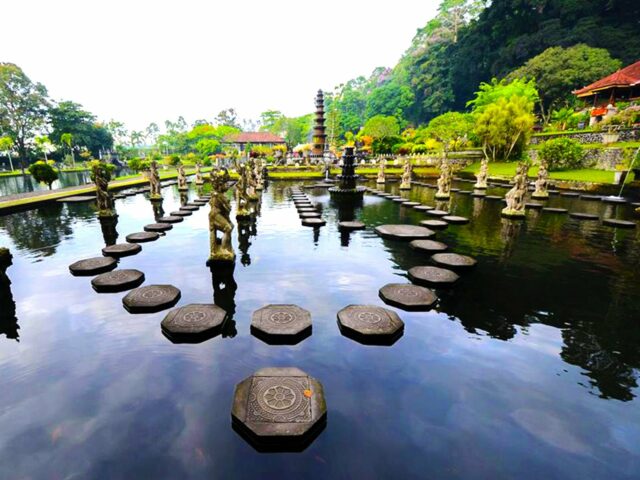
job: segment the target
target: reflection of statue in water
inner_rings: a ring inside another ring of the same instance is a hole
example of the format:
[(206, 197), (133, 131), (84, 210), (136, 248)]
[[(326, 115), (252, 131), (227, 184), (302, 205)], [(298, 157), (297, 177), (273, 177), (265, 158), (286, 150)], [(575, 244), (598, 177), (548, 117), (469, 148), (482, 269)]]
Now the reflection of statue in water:
[(514, 185), (510, 191), (506, 194), (505, 198), (507, 205), (502, 211), (502, 215), (510, 217), (525, 217), (525, 207), (524, 203), (527, 186), (527, 179), (528, 165), (523, 162), (518, 165), (514, 179)]
[(237, 335), (236, 323), (233, 318), (236, 310), (235, 297), (237, 286), (233, 275), (235, 264), (230, 264), (225, 268), (211, 267), (212, 283), (214, 294), (214, 303), (221, 308), (227, 313), (225, 320), (222, 326), (222, 338), (233, 338)]
[(149, 181), (150, 187), (150, 200), (162, 200), (161, 189), (161, 185), (156, 161), (152, 160), (149, 166), (149, 169), (146, 175)]
[(402, 190), (410, 190), (411, 188), (412, 167), (411, 166), (410, 159), (407, 157), (404, 164), (404, 170), (402, 175), (401, 184), (399, 188)]
[(487, 183), (488, 173), (488, 159), (484, 158), (481, 162), (480, 169), (476, 176), (477, 181), (474, 186), (475, 189), (488, 189)]
[(182, 164), (179, 164), (177, 168), (178, 178), (178, 189), (181, 190), (188, 190), (187, 180), (186, 177), (184, 167)]
[(188, 193), (185, 191), (181, 191), (180, 193), (179, 191), (180, 200), (180, 204), (181, 206), (185, 206), (188, 202)]
[(196, 162), (195, 167), (195, 183), (196, 185), (200, 185), (204, 184), (204, 179), (203, 181), (201, 170), (201, 166), (200, 162)]
[(96, 198), (98, 209), (98, 217), (111, 217), (116, 216), (113, 199), (111, 194), (108, 189), (111, 173), (114, 167), (103, 162), (93, 161), (91, 167), (91, 177), (96, 186)]
[(532, 198), (545, 199), (549, 197), (548, 190), (547, 191), (548, 183), (548, 166), (546, 161), (541, 161), (540, 164), (536, 181), (535, 182), (535, 190), (532, 194)]
[(104, 241), (106, 246), (108, 246), (116, 244), (119, 235), (116, 228), (118, 221), (117, 215), (116, 217), (102, 217), (99, 219), (103, 236)]
[[(230, 220), (231, 206), (230, 202), (226, 195), (228, 188), (229, 174), (225, 168), (222, 172), (216, 172), (215, 176), (212, 173), (212, 195), (210, 201), (209, 226), (210, 230), (210, 264), (221, 262), (235, 262), (235, 255), (231, 242), (231, 233), (233, 229), (233, 225)], [(218, 232), (222, 232), (222, 238), (218, 240)]]
[(236, 210), (236, 218), (245, 218), (249, 217), (251, 213), (249, 205), (248, 184), (248, 179), (249, 173), (246, 165), (240, 165), (238, 169), (239, 178), (235, 186)]
[(238, 244), (241, 254), (241, 262), (243, 266), (248, 266), (251, 264), (251, 260), (250, 256), (248, 252), (251, 245), (250, 239), (251, 233), (251, 223), (255, 223), (255, 219), (253, 222), (245, 220), (243, 221), (238, 221)]
[(380, 157), (379, 160), (379, 166), (377, 178), (376, 183), (379, 184), (384, 184), (386, 183), (385, 170), (385, 161), (384, 159)]
[(19, 341), (19, 335), (18, 333), (19, 327), (16, 316), (16, 307), (11, 290), (11, 282), (6, 274), (6, 270), (12, 265), (12, 256), (9, 249), (0, 247), (0, 334), (4, 334), (7, 338)]
[(514, 248), (517, 243), (516, 241), (521, 231), (523, 223), (522, 222), (505, 219), (501, 219), (501, 225), (500, 236), (504, 244), (504, 248), (499, 258), (504, 262), (508, 260), (513, 254)]
[(434, 197), (437, 199), (450, 199), (451, 179), (451, 168), (446, 158), (441, 162), (440, 168), (441, 172), (440, 176), (437, 181), (438, 190)]
[(154, 219), (157, 223), (159, 220), (159, 218), (163, 217), (165, 212), (164, 210), (162, 201), (156, 201), (151, 203), (153, 209)]

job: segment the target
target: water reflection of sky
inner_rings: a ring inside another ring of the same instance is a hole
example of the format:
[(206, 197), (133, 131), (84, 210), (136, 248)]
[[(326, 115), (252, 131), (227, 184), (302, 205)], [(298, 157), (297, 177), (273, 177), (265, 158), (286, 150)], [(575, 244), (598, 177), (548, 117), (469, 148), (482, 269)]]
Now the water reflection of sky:
[[(0, 478), (262, 478), (303, 476), (317, 478), (634, 478), (640, 468), (640, 417), (636, 399), (640, 336), (635, 319), (640, 312), (638, 231), (623, 232), (534, 212), (520, 226), (498, 219), (499, 203), (481, 204), (468, 197), (455, 197), (451, 210), (474, 219), (470, 224), (437, 234), (457, 252), (476, 256), (481, 264), (450, 292), (441, 292), (441, 307), (428, 313), (399, 312), (406, 324), (404, 336), (391, 347), (366, 347), (341, 336), (336, 326), (336, 311), (351, 303), (381, 304), (376, 291), (385, 283), (403, 281), (405, 269), (427, 262), (405, 245), (380, 239), (369, 230), (350, 234), (348, 247), (343, 246), (335, 221), (346, 212), (336, 212), (326, 195), (317, 196), (328, 222), (315, 239), (313, 230), (302, 227), (280, 183), (265, 192), (254, 236), (244, 240), (251, 264), (236, 264), (236, 337), (216, 338), (198, 345), (173, 345), (161, 333), (159, 324), (165, 313), (130, 315), (121, 306), (121, 294), (95, 294), (88, 279), (69, 276), (68, 265), (78, 259), (97, 255), (105, 241), (90, 205), (64, 205), (18, 215), (29, 221), (0, 217), (0, 243), (12, 247), (14, 264), (9, 270), (20, 327), (20, 342), (0, 338)], [(234, 385), (262, 366), (296, 366), (323, 381), (328, 403), (328, 427), (307, 450), (298, 454), (259, 454), (230, 428), (230, 408)], [(121, 260), (121, 266), (145, 271), (146, 283), (172, 283), (182, 290), (181, 304), (213, 301), (212, 276), (206, 265), (208, 242), (207, 206), (173, 228), (164, 239), (144, 245), (142, 253)], [(270, 346), (249, 335), (251, 312), (267, 303), (296, 303), (313, 312), (313, 335), (296, 346)], [(364, 207), (355, 213), (370, 226), (399, 220), (415, 223), (424, 216), (382, 199), (366, 196)], [(141, 195), (118, 200), (118, 241), (154, 219), (153, 208)], [(603, 205), (556, 197), (550, 202), (602, 213)], [(431, 204), (433, 190), (413, 189), (411, 197)], [(164, 203), (166, 213), (179, 207), (179, 198), (173, 190)], [(237, 249), (238, 229), (232, 232)], [(29, 230), (32, 219), (39, 228)]]

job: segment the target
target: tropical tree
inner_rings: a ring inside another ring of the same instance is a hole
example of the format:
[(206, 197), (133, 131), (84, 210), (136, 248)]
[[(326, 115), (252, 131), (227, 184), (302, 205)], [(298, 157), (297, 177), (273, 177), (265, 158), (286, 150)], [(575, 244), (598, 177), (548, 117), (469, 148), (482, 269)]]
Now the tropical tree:
[(466, 142), (473, 132), (474, 126), (474, 115), (456, 112), (448, 112), (432, 119), (429, 123), (427, 131), (430, 135), (442, 143), (444, 150), (444, 157), (447, 158), (449, 150), (455, 150)]
[(65, 146), (67, 149), (72, 162), (72, 165), (75, 166), (75, 155), (74, 150), (73, 135), (69, 133), (63, 133), (60, 138), (60, 140), (61, 144)]
[(0, 131), (12, 138), (17, 149), (20, 163), (23, 173), (28, 154), (27, 150), (28, 142), (38, 130), (42, 128), (46, 120), (46, 115), (49, 104), (46, 87), (39, 83), (33, 83), (17, 65), (10, 63), (0, 63)]
[(88, 149), (94, 157), (99, 157), (100, 151), (109, 150), (113, 147), (114, 139), (107, 126), (97, 122), (95, 116), (82, 108), (82, 105), (69, 101), (61, 101), (52, 107), (49, 111), (49, 119), (51, 127), (51, 131), (49, 137), (54, 144), (63, 145), (61, 138), (63, 134), (67, 133), (72, 135), (74, 144), (78, 147)]
[(56, 149), (47, 136), (40, 136), (35, 138), (35, 142), (36, 148), (44, 154), (45, 162), (49, 161), (47, 155), (55, 151)]
[(552, 122), (556, 125), (558, 129), (563, 131), (566, 130), (568, 124), (571, 120), (574, 114), (574, 110), (568, 107), (564, 107), (557, 110), (554, 110), (551, 114), (551, 118)]
[(58, 179), (58, 173), (49, 162), (37, 161), (29, 166), (28, 171), (34, 178), (38, 183), (43, 183), (47, 184), (50, 190), (52, 189), (52, 183)]
[(14, 143), (12, 138), (8, 136), (0, 137), (0, 152), (5, 153), (8, 157), (11, 171), (15, 170), (14, 169), (11, 154), (12, 148), (13, 150)]

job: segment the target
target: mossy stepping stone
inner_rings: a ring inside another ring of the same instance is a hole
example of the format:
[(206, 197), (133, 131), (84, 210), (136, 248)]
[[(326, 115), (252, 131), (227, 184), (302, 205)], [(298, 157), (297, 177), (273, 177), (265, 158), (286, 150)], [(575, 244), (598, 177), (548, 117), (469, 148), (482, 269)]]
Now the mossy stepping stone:
[(409, 201), (405, 201), (401, 203), (402, 208), (403, 207), (412, 207), (419, 206), (420, 204), (419, 202)]
[(103, 257), (95, 257), (82, 260), (72, 263), (69, 267), (70, 272), (75, 276), (91, 276), (110, 271), (117, 267), (117, 261), (115, 258), (102, 256)]
[(152, 223), (154, 224), (149, 224), (144, 226), (143, 229), (148, 232), (165, 232), (172, 229), (173, 227), (171, 224), (167, 223)]
[(161, 329), (163, 334), (171, 341), (175, 343), (199, 343), (212, 338), (221, 333), (224, 322), (227, 317), (226, 311), (214, 304), (190, 304), (170, 310), (161, 323)]
[(181, 216), (176, 216), (170, 215), (168, 216), (164, 216), (157, 219), (158, 223), (165, 223), (169, 224), (178, 223), (184, 221), (184, 218)]
[(564, 214), (568, 213), (568, 210), (563, 208), (547, 207), (545, 207), (541, 210), (550, 213), (560, 214)]
[(486, 195), (484, 198), (488, 200), (499, 201), (504, 200), (504, 198), (500, 196), (490, 195)]
[(432, 253), (442, 252), (447, 250), (448, 246), (444, 243), (432, 240), (415, 240), (410, 242), (410, 247), (421, 252)]
[(338, 312), (337, 316), (339, 329), (344, 336), (363, 344), (370, 345), (390, 345), (403, 335), (404, 323), (395, 312), (378, 306), (370, 305), (349, 305)]
[(418, 266), (409, 269), (408, 274), (409, 278), (413, 283), (424, 286), (441, 287), (451, 286), (459, 280), (459, 276), (454, 272), (450, 270), (438, 267), (430, 266)]
[(580, 220), (599, 220), (599, 216), (597, 215), (579, 212), (570, 212), (569, 215), (572, 219), (573, 218)]
[(401, 204), (409, 201), (405, 198), (401, 198), (403, 197), (399, 198), (396, 198), (392, 199), (395, 203), (399, 203)]
[(458, 194), (465, 195), (471, 195), (473, 192), (469, 190), (461, 190), (457, 192)]
[(530, 203), (525, 203), (525, 208), (532, 209), (541, 209), (545, 206), (544, 205), (539, 203), (533, 202), (528, 202)]
[(603, 198), (599, 195), (581, 195), (580, 198), (581, 200), (594, 201), (599, 201)]
[(437, 300), (436, 296), (430, 289), (412, 284), (387, 284), (379, 290), (379, 296), (387, 304), (409, 311), (422, 311), (430, 309)]
[(601, 222), (605, 225), (617, 228), (626, 228), (631, 229), (636, 228), (636, 222), (632, 221), (622, 220), (610, 218), (604, 218)]
[(443, 217), (442, 218), (442, 219), (450, 224), (467, 224), (469, 223), (469, 219), (465, 217), (452, 215), (448, 215)]
[(441, 266), (457, 269), (465, 269), (473, 267), (478, 263), (474, 258), (467, 256), (454, 253), (438, 253), (431, 257), (432, 261)]
[(303, 219), (310, 218), (320, 218), (321, 216), (321, 214), (317, 212), (300, 212), (299, 215), (299, 217)]
[(154, 241), (159, 238), (159, 234), (156, 232), (136, 232), (126, 236), (126, 241), (133, 243), (142, 243)]
[(199, 207), (197, 206), (185, 205), (178, 208), (180, 209), (178, 210), (189, 211), (193, 212), (199, 210)]
[(605, 203), (616, 204), (623, 204), (627, 203), (627, 200), (621, 197), (613, 196), (606, 196), (601, 198), (601, 201)]
[(366, 228), (366, 226), (363, 222), (357, 221), (341, 221), (343, 222), (339, 222), (338, 227), (341, 230), (362, 230)]
[(420, 225), (430, 229), (438, 230), (442, 230), (448, 228), (449, 224), (446, 221), (437, 219), (432, 219), (430, 220), (424, 220), (420, 222)]
[(480, 198), (486, 198), (487, 196), (485, 192), (483, 191), (475, 191), (471, 193), (472, 198), (473, 197)]
[(120, 243), (118, 244), (111, 245), (102, 249), (103, 255), (112, 257), (117, 258), (129, 256), (139, 253), (143, 249), (140, 245), (133, 243)]
[(132, 313), (151, 313), (160, 311), (172, 307), (177, 303), (181, 296), (180, 290), (171, 285), (151, 285), (143, 287), (137, 288), (128, 293), (123, 299), (123, 304), (126, 310)]
[(91, 283), (94, 290), (100, 293), (107, 292), (122, 292), (139, 286), (144, 282), (145, 278), (144, 273), (135, 269), (112, 270), (111, 272), (103, 273), (92, 279)]
[(380, 225), (374, 229), (377, 234), (384, 238), (409, 241), (419, 239), (427, 239), (435, 235), (435, 233), (427, 228), (421, 226), (411, 225)]
[(320, 218), (304, 218), (301, 222), (303, 226), (312, 227), (320, 227), (326, 225), (326, 221)]
[(579, 195), (579, 193), (571, 192), (561, 192), (560, 195), (562, 197), (578, 197)]

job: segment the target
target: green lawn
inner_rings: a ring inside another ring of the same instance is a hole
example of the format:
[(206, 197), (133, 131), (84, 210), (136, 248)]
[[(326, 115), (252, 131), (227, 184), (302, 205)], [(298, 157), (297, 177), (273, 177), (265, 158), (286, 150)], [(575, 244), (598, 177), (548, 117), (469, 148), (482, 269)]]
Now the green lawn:
[[(558, 180), (574, 181), (609, 184), (613, 184), (614, 178), (614, 172), (610, 171), (591, 169), (579, 169), (577, 170), (568, 170), (564, 171), (550, 172), (550, 178)], [(518, 162), (489, 162), (489, 175), (495, 177), (513, 178)], [(460, 171), (466, 173), (476, 173), (480, 167), (480, 163), (476, 162), (468, 166)], [(537, 177), (538, 167), (532, 165), (527, 173), (529, 177)], [(629, 177), (628, 181), (632, 180)]]

